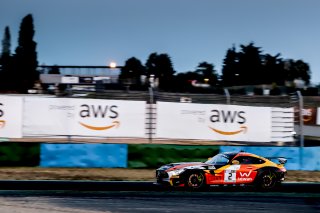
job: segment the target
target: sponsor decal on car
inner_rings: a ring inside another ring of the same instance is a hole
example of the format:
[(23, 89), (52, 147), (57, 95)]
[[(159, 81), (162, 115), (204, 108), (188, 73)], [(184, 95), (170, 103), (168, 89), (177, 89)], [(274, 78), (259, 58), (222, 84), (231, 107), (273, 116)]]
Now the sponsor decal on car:
[(225, 170), (224, 175), (224, 181), (227, 182), (236, 182), (237, 174), (237, 170), (241, 169), (240, 168), (240, 165), (231, 165), (230, 167)]
[(253, 180), (250, 176), (252, 172), (252, 170), (248, 171), (250, 172), (240, 172), (240, 176), (242, 176), (237, 179), (239, 181), (252, 181)]

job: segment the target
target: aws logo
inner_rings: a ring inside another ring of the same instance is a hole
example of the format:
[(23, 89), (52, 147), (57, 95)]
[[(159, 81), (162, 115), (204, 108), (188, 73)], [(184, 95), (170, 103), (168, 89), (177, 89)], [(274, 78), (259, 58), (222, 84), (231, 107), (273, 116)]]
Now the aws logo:
[(247, 129), (248, 128), (244, 125), (246, 122), (245, 112), (243, 111), (235, 111), (215, 110), (211, 110), (212, 114), (210, 117), (210, 121), (213, 123), (231, 123), (229, 124), (237, 123), (240, 125), (238, 129), (236, 129), (233, 131), (226, 131), (222, 129), (214, 128), (209, 126), (210, 129), (215, 132), (222, 135), (234, 135), (242, 133), (246, 133)]
[[(4, 115), (4, 111), (0, 108), (0, 129), (5, 127), (6, 121), (1, 119)], [(3, 106), (2, 102), (1, 104), (0, 102), (0, 106)]]
[[(118, 118), (119, 114), (117, 111), (118, 106), (114, 105), (103, 105), (105, 106), (97, 105), (90, 105), (84, 104), (80, 106), (81, 109), (79, 113), (80, 117), (84, 119), (82, 120), (89, 119), (90, 120), (91, 124), (87, 124), (89, 123), (83, 121), (79, 121), (79, 124), (84, 127), (88, 129), (98, 131), (107, 130), (115, 127), (115, 128), (119, 127), (120, 123), (120, 122), (114, 119)], [(97, 120), (100, 120), (99, 124), (100, 124), (102, 120), (103, 124), (105, 121), (111, 120), (109, 119), (113, 120), (111, 123), (107, 124), (98, 125), (92, 124), (93, 123), (97, 123)]]

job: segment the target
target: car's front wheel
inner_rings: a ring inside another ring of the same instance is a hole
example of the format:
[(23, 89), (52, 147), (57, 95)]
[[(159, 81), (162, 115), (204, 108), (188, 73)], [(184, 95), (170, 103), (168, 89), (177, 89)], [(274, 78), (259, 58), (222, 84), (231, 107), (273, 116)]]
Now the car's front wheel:
[(186, 182), (185, 184), (187, 188), (196, 190), (198, 189), (202, 189), (206, 187), (205, 177), (203, 173), (204, 172), (190, 172), (186, 177)]

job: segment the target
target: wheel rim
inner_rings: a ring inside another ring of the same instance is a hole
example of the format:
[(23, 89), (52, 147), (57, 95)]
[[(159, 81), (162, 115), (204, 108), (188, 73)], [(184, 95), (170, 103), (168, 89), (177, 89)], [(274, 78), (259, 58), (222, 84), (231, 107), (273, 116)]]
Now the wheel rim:
[(204, 176), (201, 174), (191, 174), (188, 179), (188, 186), (193, 188), (197, 188), (201, 187), (204, 181)]
[(271, 174), (265, 174), (262, 178), (262, 187), (265, 188), (271, 188), (275, 185), (275, 181), (274, 176), (271, 172)]

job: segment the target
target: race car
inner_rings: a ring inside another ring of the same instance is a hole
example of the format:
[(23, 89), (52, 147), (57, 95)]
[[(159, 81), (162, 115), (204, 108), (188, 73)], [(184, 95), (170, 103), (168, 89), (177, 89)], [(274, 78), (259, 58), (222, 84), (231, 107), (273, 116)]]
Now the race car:
[(156, 176), (157, 184), (163, 185), (167, 185), (175, 187), (186, 187), (192, 189), (202, 189), (211, 185), (230, 185), (234, 186), (241, 185), (251, 185), (261, 189), (270, 190), (276, 187), (284, 180), (286, 172), (284, 165), (288, 160), (282, 157), (277, 157), (278, 163), (273, 162), (270, 158), (263, 157), (250, 153), (241, 151), (239, 152), (228, 152), (220, 153), (209, 159), (204, 163), (198, 162), (184, 162), (167, 164), (162, 166), (156, 170)]

